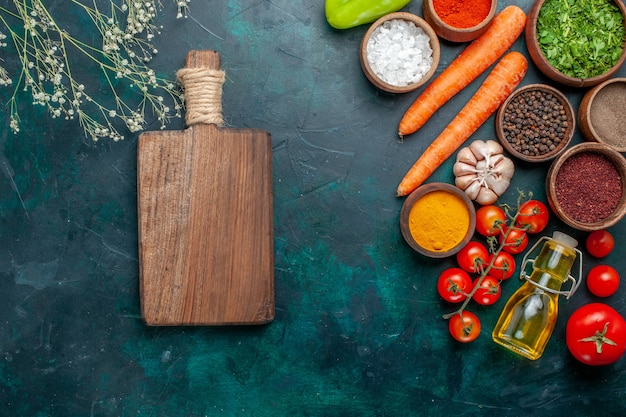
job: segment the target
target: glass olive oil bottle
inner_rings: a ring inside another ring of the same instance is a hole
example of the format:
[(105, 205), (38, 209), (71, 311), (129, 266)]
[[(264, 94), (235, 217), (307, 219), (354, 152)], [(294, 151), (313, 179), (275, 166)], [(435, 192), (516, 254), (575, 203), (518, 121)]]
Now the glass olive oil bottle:
[[(523, 260), (521, 274), (526, 281), (511, 297), (506, 304), (492, 333), (492, 337), (495, 342), (531, 360), (538, 359), (543, 353), (554, 328), (558, 312), (558, 299), (559, 295), (571, 296), (581, 282), (570, 276), (570, 271), (580, 251), (574, 249), (577, 245), (576, 240), (567, 235), (557, 231), (553, 235), (552, 239), (546, 238), (539, 241), (528, 253)], [(526, 259), (541, 242), (545, 242), (539, 254), (535, 260)], [(562, 284), (567, 280), (572, 280), (573, 284), (569, 291), (561, 291)], [(525, 269), (529, 263), (533, 268), (531, 275), (527, 275)]]

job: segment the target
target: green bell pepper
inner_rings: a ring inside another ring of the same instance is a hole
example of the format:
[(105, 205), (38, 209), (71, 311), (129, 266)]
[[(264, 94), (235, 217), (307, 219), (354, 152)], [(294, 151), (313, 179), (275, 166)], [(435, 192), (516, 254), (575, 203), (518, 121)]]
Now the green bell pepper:
[(385, 15), (399, 10), (408, 4), (412, 0), (326, 0), (325, 5), (325, 12), (327, 21), (333, 28), (340, 29), (346, 29), (372, 22)]

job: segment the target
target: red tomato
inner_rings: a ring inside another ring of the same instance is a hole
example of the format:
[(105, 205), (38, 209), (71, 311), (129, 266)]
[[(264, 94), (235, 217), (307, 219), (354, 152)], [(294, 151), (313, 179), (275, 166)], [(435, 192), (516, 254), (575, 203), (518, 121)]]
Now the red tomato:
[(439, 295), (445, 300), (452, 303), (460, 302), (466, 299), (468, 294), (472, 289), (472, 280), (468, 273), (459, 268), (448, 268), (441, 273), (438, 279), (437, 288)]
[(599, 297), (607, 297), (613, 295), (618, 289), (620, 282), (619, 272), (612, 267), (607, 265), (597, 265), (590, 270), (587, 275), (587, 287), (592, 294)]
[(591, 303), (581, 307), (572, 314), (568, 320), (566, 327), (566, 343), (569, 350), (574, 357), (581, 362), (588, 365), (607, 365), (615, 362), (626, 352), (626, 321), (614, 308), (602, 303)]
[(489, 261), (491, 262), (494, 256), (495, 256), (492, 267), (490, 271), (490, 275), (499, 280), (504, 280), (510, 278), (514, 274), (516, 266), (515, 260), (511, 254), (505, 251), (501, 251), (497, 254), (491, 256)]
[(456, 255), (456, 259), (459, 266), (467, 272), (472, 273), (478, 272), (488, 264), (489, 253), (485, 245), (476, 241), (469, 241)]
[(586, 243), (586, 247), (588, 252), (593, 256), (597, 258), (601, 258), (606, 256), (613, 250), (614, 246), (614, 239), (611, 233), (606, 230), (598, 230), (590, 233), (587, 238)]
[(524, 251), (528, 244), (528, 238), (527, 234), (523, 230), (515, 228), (512, 228), (505, 230), (505, 233), (499, 236), (499, 241), (501, 245), (504, 240), (504, 245), (503, 249), (508, 252), (512, 254), (518, 254)]
[(479, 336), (481, 329), (480, 320), (475, 314), (468, 311), (463, 311), (462, 313), (456, 314), (449, 319), (449, 332), (455, 340), (465, 343), (474, 341)]
[(499, 207), (495, 205), (487, 205), (479, 208), (476, 212), (476, 226), (475, 228), (477, 232), (486, 237), (498, 235), (501, 231), (500, 227), (505, 227), (507, 218), (504, 211)]
[(528, 200), (520, 206), (519, 213), (516, 219), (516, 226), (524, 229), (524, 231), (531, 234), (538, 233), (544, 230), (548, 224), (549, 220), (549, 211), (545, 204), (538, 200)]
[[(476, 291), (473, 296), (473, 300), (482, 305), (491, 305), (495, 303), (500, 297), (501, 293), (501, 288), (498, 280), (490, 276), (485, 276), (482, 281), (481, 285)], [(480, 279), (479, 277), (474, 281), (473, 285), (477, 286)]]

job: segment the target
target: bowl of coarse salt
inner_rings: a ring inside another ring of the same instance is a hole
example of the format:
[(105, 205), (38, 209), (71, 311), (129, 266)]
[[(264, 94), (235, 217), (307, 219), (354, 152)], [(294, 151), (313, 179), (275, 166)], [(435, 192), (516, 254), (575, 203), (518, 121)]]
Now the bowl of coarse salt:
[(396, 12), (385, 15), (372, 24), (363, 37), (361, 44), (360, 57), (362, 69), (369, 81), (379, 89), (392, 93), (405, 93), (415, 90), (427, 82), (434, 74), (439, 64), (440, 56), (440, 46), (439, 39), (431, 26), (422, 18), (414, 14), (406, 12)]

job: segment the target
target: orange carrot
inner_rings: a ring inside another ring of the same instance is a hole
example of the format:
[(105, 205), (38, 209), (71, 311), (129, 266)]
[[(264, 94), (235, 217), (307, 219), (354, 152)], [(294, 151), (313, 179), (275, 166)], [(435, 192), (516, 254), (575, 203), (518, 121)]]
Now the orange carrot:
[(496, 15), (488, 29), (461, 52), (438, 77), (433, 80), (408, 109), (400, 122), (398, 132), (400, 137), (413, 133), (423, 126), (436, 111), (454, 96), (473, 81), (504, 54), (508, 50), (523, 31), (526, 21), (526, 16), (523, 10), (516, 6), (512, 5), (506, 7)]
[(474, 95), (457, 115), (423, 153), (406, 174), (397, 188), (397, 196), (407, 195), (418, 187), (478, 129), (500, 106), (526, 75), (528, 64), (526, 59), (520, 52), (508, 52), (501, 60), (487, 77)]

